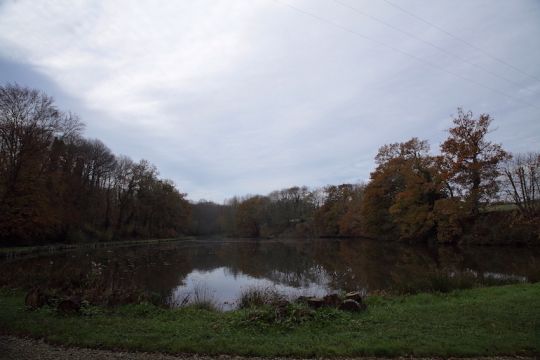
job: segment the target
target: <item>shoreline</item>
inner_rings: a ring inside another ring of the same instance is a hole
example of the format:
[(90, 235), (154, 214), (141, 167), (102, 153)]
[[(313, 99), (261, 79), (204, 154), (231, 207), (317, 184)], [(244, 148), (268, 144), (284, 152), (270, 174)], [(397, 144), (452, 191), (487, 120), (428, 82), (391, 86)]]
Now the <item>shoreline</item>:
[(275, 309), (262, 307), (221, 313), (193, 307), (166, 309), (145, 303), (110, 307), (89, 307), (83, 315), (60, 316), (50, 307), (28, 312), (24, 307), (24, 297), (21, 293), (0, 292), (0, 323), (3, 335), (15, 335), (42, 338), (49, 343), (88, 348), (173, 354), (198, 354), (272, 358), (279, 357), (311, 358), (315, 357), (348, 358), (361, 356), (374, 357), (425, 357), (532, 356), (540, 354), (540, 302), (540, 283), (477, 288), (454, 291), (447, 294), (422, 294), (402, 296), (371, 296), (366, 299), (368, 310), (358, 313), (349, 313), (332, 309), (320, 309), (307, 314), (301, 307), (292, 307), (284, 318), (275, 317)]
[[(231, 237), (225, 236), (221, 237), (211, 236), (183, 236), (175, 238), (154, 239), (122, 240), (106, 242), (94, 242), (67, 244), (57, 243), (47, 244), (47, 245), (0, 247), (0, 258), (14, 258), (19, 256), (34, 255), (38, 255), (60, 251), (66, 251), (84, 248), (93, 249), (128, 246), (147, 245), (186, 241), (226, 241), (232, 239), (246, 241), (250, 240), (257, 241), (287, 241), (292, 240), (296, 241), (329, 240), (340, 240), (349, 241), (354, 240), (363, 241), (377, 241), (377, 239), (366, 237), (345, 237), (341, 236), (335, 237), (323, 236), (314, 238), (288, 237), (254, 238)], [(490, 248), (494, 247), (509, 248), (539, 248), (540, 244), (513, 243), (515, 244), (505, 243), (498, 244), (486, 243), (448, 244), (439, 244), (404, 242), (396, 240), (392, 241), (385, 240), (386, 243), (396, 243), (413, 246), (472, 248)]]
[(84, 243), (64, 244), (58, 243), (45, 245), (29, 246), (0, 247), (0, 258), (11, 258), (19, 256), (33, 255), (34, 254), (38, 255), (47, 253), (51, 253), (59, 251), (65, 251), (79, 249), (83, 248), (94, 249), (113, 247), (145, 245), (157, 244), (184, 241), (196, 240), (196, 237), (188, 236), (182, 236), (184, 237), (157, 239), (125, 240), (105, 242), (92, 242)]

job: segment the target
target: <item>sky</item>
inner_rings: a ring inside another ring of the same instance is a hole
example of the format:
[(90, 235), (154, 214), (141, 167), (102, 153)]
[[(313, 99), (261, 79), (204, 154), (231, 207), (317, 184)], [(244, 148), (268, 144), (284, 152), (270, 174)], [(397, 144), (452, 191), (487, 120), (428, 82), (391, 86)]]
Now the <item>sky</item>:
[(405, 141), (414, 136), (429, 140), (434, 154), (445, 137), (458, 107), (478, 113), (489, 113), (494, 119), (491, 139), (512, 152), (540, 151), (540, 0), (379, 0), (312, 0), (56, 1), (0, 0), (0, 85), (14, 83), (42, 90), (54, 97), (59, 108), (77, 113), (86, 124), (85, 136), (102, 140), (113, 152), (155, 163), (162, 177), (170, 179), (192, 200), (204, 199), (220, 202), (235, 195), (260, 194), (296, 185), (318, 186), (366, 181), (374, 167), (374, 157), (380, 145)]

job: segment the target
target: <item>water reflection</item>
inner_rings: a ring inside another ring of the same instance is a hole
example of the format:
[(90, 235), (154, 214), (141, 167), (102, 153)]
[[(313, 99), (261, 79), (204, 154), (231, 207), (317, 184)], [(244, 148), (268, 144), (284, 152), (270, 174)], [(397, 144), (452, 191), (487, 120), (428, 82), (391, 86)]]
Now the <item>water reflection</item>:
[[(333, 291), (327, 285), (327, 279), (320, 279), (320, 282), (304, 282), (299, 286), (291, 286), (286, 279), (286, 274), (278, 273), (276, 278), (272, 280), (265, 278), (258, 278), (241, 273), (232, 273), (228, 267), (220, 267), (215, 269), (207, 271), (194, 270), (186, 276), (181, 285), (174, 289), (171, 296), (168, 301), (177, 306), (184, 303), (188, 303), (193, 296), (195, 292), (201, 292), (215, 301), (217, 307), (225, 310), (229, 310), (236, 307), (238, 298), (242, 291), (255, 287), (261, 289), (274, 289), (280, 294), (290, 298), (295, 298), (299, 296), (321, 296)], [(275, 279), (281, 277), (284, 281), (275, 281)]]
[(462, 249), (447, 247), (429, 247), (361, 240), (323, 240), (306, 241), (287, 240), (279, 241), (257, 240), (201, 240), (121, 248), (72, 251), (38, 257), (4, 260), (0, 264), (0, 285), (42, 286), (56, 288), (95, 286), (105, 292), (111, 292), (121, 289), (139, 289), (155, 293), (172, 303), (180, 303), (195, 286), (205, 286), (218, 302), (226, 308), (232, 306), (242, 290), (249, 286), (270, 287), (291, 295), (322, 295), (330, 291), (375, 290), (392, 289), (421, 279), (434, 271), (444, 271), (450, 273), (470, 272), (485, 278), (512, 278), (518, 281), (540, 281), (540, 248), (513, 248), (479, 247)]

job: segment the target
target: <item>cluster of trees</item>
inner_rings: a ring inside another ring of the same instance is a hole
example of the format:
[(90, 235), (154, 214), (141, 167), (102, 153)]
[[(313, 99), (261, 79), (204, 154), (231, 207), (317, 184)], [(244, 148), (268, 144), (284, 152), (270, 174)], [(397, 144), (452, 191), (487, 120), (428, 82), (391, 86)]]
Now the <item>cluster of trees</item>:
[[(248, 196), (244, 198), (234, 198), (222, 206), (208, 202), (193, 205), (197, 210), (194, 218), (214, 216), (212, 232), (220, 232), (235, 236), (255, 237), (278, 236), (364, 236), (411, 241), (423, 241), (436, 240), (441, 243), (457, 242), (466, 235), (481, 236), (482, 227), (493, 227), (495, 222), (506, 230), (526, 225), (527, 241), (538, 239), (540, 218), (539, 179), (540, 154), (517, 155), (513, 157), (498, 144), (493, 143), (487, 139), (492, 119), (485, 113), (476, 118), (470, 113), (459, 109), (447, 138), (440, 146), (438, 155), (431, 154), (428, 141), (414, 138), (402, 143), (395, 143), (382, 146), (375, 158), (376, 166), (367, 184), (345, 184), (310, 190), (305, 187), (295, 187), (273, 192), (266, 196)], [(214, 209), (213, 215), (209, 213), (210, 208)]]
[(266, 196), (258, 195), (232, 198), (221, 205), (206, 201), (202, 201), (192, 205), (193, 223), (193, 232), (198, 235), (223, 234), (242, 237), (268, 237), (281, 236), (304, 237), (324, 236), (333, 237), (353, 235), (352, 230), (359, 220), (355, 214), (363, 193), (364, 185), (345, 184), (337, 186), (328, 186), (311, 190), (306, 187), (293, 187), (275, 191)]
[(159, 179), (156, 167), (144, 160), (136, 162), (126, 157), (114, 155), (100, 140), (85, 139), (82, 135), (83, 125), (75, 115), (60, 111), (49, 96), (41, 92), (16, 85), (0, 86), (0, 244), (31, 244), (59, 241), (105, 240), (144, 237), (172, 237), (182, 233), (201, 235), (223, 234), (245, 237), (269, 237), (278, 236), (315, 237), (366, 236), (413, 241), (435, 239), (440, 242), (455, 242), (467, 235), (494, 232), (513, 234), (509, 229), (525, 229), (525, 237), (538, 241), (540, 218), (540, 153), (512, 155), (487, 139), (492, 119), (486, 113), (475, 118), (471, 112), (458, 111), (447, 138), (440, 146), (438, 155), (431, 154), (428, 142), (417, 138), (382, 146), (375, 158), (376, 166), (367, 184), (345, 184), (320, 188), (293, 187), (262, 195), (232, 198), (222, 205), (204, 201), (191, 205), (169, 180)]
[(187, 231), (189, 225), (190, 207), (183, 194), (178, 191), (171, 181), (159, 179), (156, 167), (144, 160), (135, 162), (127, 157), (114, 155), (108, 147), (98, 140), (85, 139), (82, 135), (83, 125), (75, 115), (60, 111), (51, 97), (39, 91), (15, 85), (0, 86), (0, 242), (6, 244), (37, 244), (52, 241), (80, 241), (86, 238), (107, 240), (140, 237), (169, 237)]
[(391, 236), (409, 240), (430, 238), (436, 236), (441, 243), (454, 241), (463, 235), (463, 231), (480, 216), (481, 207), (494, 200), (499, 192), (500, 165), (511, 156), (498, 144), (493, 144), (486, 139), (491, 121), (490, 115), (482, 114), (475, 120), (471, 112), (464, 112), (460, 109), (449, 131), (449, 137), (440, 145), (440, 155), (430, 155), (428, 142), (414, 138), (404, 143), (399, 143), (383, 146), (376, 157), (377, 167), (371, 175), (371, 180), (366, 189), (363, 211), (366, 233), (382, 236)]

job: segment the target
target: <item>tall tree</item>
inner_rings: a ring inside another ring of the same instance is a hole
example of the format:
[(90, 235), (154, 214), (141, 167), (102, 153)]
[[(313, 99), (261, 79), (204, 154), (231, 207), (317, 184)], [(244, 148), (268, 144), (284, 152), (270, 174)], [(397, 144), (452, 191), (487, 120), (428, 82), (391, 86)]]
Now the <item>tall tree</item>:
[(381, 147), (375, 159), (378, 166), (371, 175), (371, 181), (366, 187), (362, 212), (365, 232), (371, 235), (411, 240), (420, 240), (433, 234), (435, 227), (433, 212), (435, 202), (443, 196), (440, 189), (441, 184), (434, 158), (429, 155), (429, 145), (427, 141), (414, 138), (406, 142), (386, 145)]
[(81, 134), (82, 126), (77, 117), (69, 113), (64, 113), (55, 106), (53, 99), (41, 92), (16, 85), (0, 86), (0, 242), (15, 244), (27, 244), (51, 241), (105, 240), (113, 238), (174, 236), (185, 231), (188, 225), (189, 207), (184, 194), (180, 193), (170, 181), (159, 179), (156, 167), (144, 160), (136, 163), (125, 157), (117, 157), (101, 141), (84, 139)]
[(498, 192), (498, 180), (500, 173), (500, 164), (510, 156), (502, 149), (501, 145), (490, 142), (487, 138), (492, 120), (488, 114), (481, 114), (478, 118), (474, 118), (473, 113), (458, 109), (458, 115), (453, 120), (454, 127), (448, 130), (449, 136), (441, 145), (441, 166), (443, 170), (443, 177), (446, 182), (450, 197), (460, 197), (465, 200), (468, 214), (474, 217), (478, 215), (481, 202), (488, 200)]
[(315, 206), (312, 192), (305, 186), (301, 187), (296, 186), (272, 192), (268, 196), (269, 202), (267, 207), (268, 215), (268, 226), (271, 233), (275, 235), (288, 231), (290, 233), (295, 232), (295, 228), (300, 227), (312, 218)]
[(314, 226), (318, 234), (322, 236), (345, 236), (358, 235), (356, 220), (357, 216), (353, 211), (359, 209), (358, 204), (361, 200), (363, 190), (363, 186), (354, 184), (342, 184), (337, 186), (332, 185), (324, 188), (325, 196), (323, 204), (316, 211), (314, 215)]
[(0, 232), (4, 237), (15, 241), (33, 236), (39, 238), (59, 225), (60, 221), (53, 210), (54, 204), (48, 196), (47, 180), (49, 160), (49, 150), (56, 139), (63, 139), (78, 135), (83, 126), (76, 117), (71, 114), (63, 113), (57, 109), (52, 98), (39, 91), (9, 84), (0, 88), (0, 179), (0, 215)]
[(236, 216), (236, 228), (239, 236), (244, 237), (259, 237), (266, 222), (267, 214), (266, 210), (268, 202), (268, 198), (263, 196), (253, 196), (243, 201), (239, 204)]

